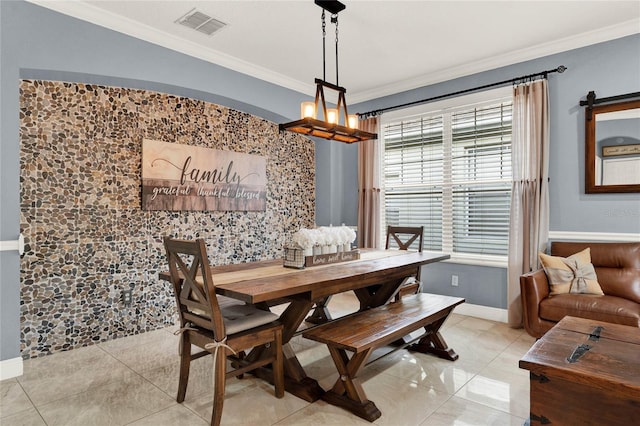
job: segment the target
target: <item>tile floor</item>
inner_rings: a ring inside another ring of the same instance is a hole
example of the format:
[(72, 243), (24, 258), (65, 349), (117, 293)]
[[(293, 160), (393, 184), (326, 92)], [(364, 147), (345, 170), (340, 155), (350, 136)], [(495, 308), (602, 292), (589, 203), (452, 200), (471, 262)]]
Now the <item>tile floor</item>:
[[(29, 425), (206, 425), (210, 420), (212, 401), (210, 356), (193, 362), (185, 403), (177, 404), (175, 400), (178, 378), (178, 337), (173, 335), (173, 327), (40, 358), (24, 361), (24, 376), (0, 382), (0, 426)], [(528, 371), (518, 369), (518, 361), (535, 341), (523, 331), (511, 329), (506, 324), (453, 314), (443, 328), (443, 336), (461, 358), (453, 363), (423, 354), (398, 351), (366, 367), (361, 376), (366, 393), (383, 413), (374, 425), (522, 425), (528, 415), (529, 403)], [(284, 399), (275, 399), (272, 386), (249, 375), (242, 379), (228, 380), (222, 421), (223, 425), (364, 425), (371, 424), (346, 411), (321, 401), (309, 403), (286, 392)], [(326, 390), (338, 376), (326, 347), (298, 336), (291, 342), (308, 375), (317, 379)], [(333, 298), (330, 306), (333, 315), (354, 311), (358, 302), (350, 292)]]

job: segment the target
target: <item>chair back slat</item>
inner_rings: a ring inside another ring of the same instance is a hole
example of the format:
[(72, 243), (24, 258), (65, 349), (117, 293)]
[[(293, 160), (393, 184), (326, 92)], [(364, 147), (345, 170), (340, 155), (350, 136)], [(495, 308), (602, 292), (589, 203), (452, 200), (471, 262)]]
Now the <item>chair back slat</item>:
[(409, 250), (412, 244), (418, 239), (418, 251), (423, 252), (423, 238), (424, 226), (417, 227), (395, 226), (388, 226), (386, 240), (385, 249), (389, 249), (391, 240), (392, 238), (400, 250)]
[(226, 337), (226, 333), (216, 294), (206, 250), (204, 239), (197, 239), (193, 241), (180, 240), (165, 237), (164, 242), (170, 274), (180, 318), (181, 327), (196, 326), (212, 331), (217, 341), (221, 341)]

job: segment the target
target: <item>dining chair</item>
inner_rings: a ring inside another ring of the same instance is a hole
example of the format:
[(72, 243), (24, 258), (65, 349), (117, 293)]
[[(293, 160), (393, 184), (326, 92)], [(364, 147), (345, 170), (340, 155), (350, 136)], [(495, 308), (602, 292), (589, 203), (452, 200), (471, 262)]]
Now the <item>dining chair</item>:
[[(396, 248), (400, 250), (409, 250), (414, 246), (419, 253), (423, 251), (423, 240), (424, 226), (417, 227), (397, 226), (388, 226), (387, 229), (385, 249)], [(414, 280), (410, 277), (400, 286), (395, 295), (396, 302), (405, 295), (418, 293), (421, 289), (420, 272), (419, 267)], [(417, 248), (415, 246), (417, 241)]]
[[(204, 239), (197, 239), (193, 241), (181, 240), (165, 237), (164, 242), (172, 284), (179, 315), (181, 340), (179, 351), (181, 357), (177, 402), (182, 403), (185, 398), (191, 361), (207, 355), (213, 355), (213, 408), (211, 425), (220, 425), (224, 400), (225, 385), (227, 377), (236, 377), (271, 363), (276, 397), (280, 398), (284, 397), (284, 377), (282, 343), (282, 325), (278, 320), (278, 315), (216, 294), (206, 250)], [(264, 346), (262, 355), (250, 361), (245, 357), (245, 351)], [(192, 355), (191, 345), (204, 349)], [(227, 359), (231, 361), (228, 369)]]

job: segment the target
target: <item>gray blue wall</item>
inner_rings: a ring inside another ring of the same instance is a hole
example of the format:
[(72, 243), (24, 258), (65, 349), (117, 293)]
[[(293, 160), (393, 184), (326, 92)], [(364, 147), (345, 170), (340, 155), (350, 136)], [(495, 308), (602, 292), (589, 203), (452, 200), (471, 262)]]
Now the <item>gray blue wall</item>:
[[(142, 41), (21, 1), (0, 1), (0, 241), (17, 240), (20, 230), (19, 189), (19, 80), (26, 78), (58, 80), (147, 89), (199, 99), (223, 105), (277, 122), (298, 118), (300, 100), (310, 94), (302, 94)], [(17, 252), (0, 251), (0, 361), (19, 357), (20, 320), (19, 315), (19, 261)], [(342, 173), (330, 173), (332, 162), (318, 172), (318, 181), (332, 181)], [(334, 150), (330, 146), (319, 144), (321, 155)], [(330, 201), (318, 200), (319, 204), (331, 205)], [(321, 195), (329, 197), (332, 192), (326, 191)], [(334, 218), (326, 217), (327, 223)], [(334, 224), (341, 221), (336, 217)], [(337, 205), (343, 204), (338, 198)]]
[[(210, 101), (276, 121), (296, 118), (300, 99), (311, 95), (298, 93), (215, 65), (20, 1), (2, 0), (0, 8), (0, 241), (17, 240), (20, 228), (19, 193), (19, 156), (18, 83), (21, 78), (63, 80), (148, 89)], [(640, 208), (637, 194), (605, 195), (584, 195), (583, 113), (577, 102), (591, 89), (601, 97), (640, 90), (640, 35), (631, 37), (503, 68), (399, 94), (350, 107), (354, 111), (364, 111), (432, 96), (562, 65), (570, 67), (567, 73), (550, 77), (551, 103), (551, 229), (557, 231), (623, 232), (640, 232)], [(329, 223), (355, 225), (357, 220), (357, 148), (319, 140), (316, 144), (316, 222), (321, 225)], [(505, 275), (502, 269), (443, 264), (430, 266), (428, 272), (429, 291), (450, 291), (450, 275), (455, 272), (461, 277), (459, 290), (468, 302), (503, 308), (506, 304)], [(19, 356), (19, 262), (16, 252), (0, 252), (0, 361)]]
[[(537, 59), (401, 93), (352, 106), (353, 111), (363, 112), (437, 96), (555, 68), (562, 64), (569, 68), (564, 74), (549, 74), (550, 118), (550, 231), (640, 234), (640, 194), (584, 194), (584, 108), (578, 104), (593, 89), (599, 98), (640, 91), (640, 35), (636, 35)], [(423, 274), (427, 291), (465, 297), (469, 303), (506, 309), (506, 270), (500, 268), (440, 263), (427, 266)], [(454, 274), (459, 276), (459, 287), (451, 287), (451, 278)], [(347, 165), (358, 160), (355, 154), (349, 159)], [(356, 187), (347, 190), (345, 196), (349, 198)]]

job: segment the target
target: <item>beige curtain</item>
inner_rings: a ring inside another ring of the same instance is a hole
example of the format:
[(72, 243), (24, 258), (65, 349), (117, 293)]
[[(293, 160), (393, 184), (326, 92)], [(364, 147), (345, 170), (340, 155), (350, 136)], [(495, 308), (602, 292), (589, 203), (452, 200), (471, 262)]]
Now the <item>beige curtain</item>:
[(512, 145), (512, 156), (513, 178), (508, 255), (508, 315), (509, 325), (516, 327), (522, 326), (522, 304), (520, 293), (519, 278), (522, 274), (538, 268), (538, 252), (545, 249), (548, 237), (549, 217), (548, 176), (549, 132), (549, 113), (547, 79), (514, 86)]
[[(379, 248), (380, 218), (380, 190), (379, 186), (380, 178), (380, 152), (378, 140), (369, 140), (358, 143), (358, 247), (367, 248)], [(378, 119), (374, 117), (359, 122), (359, 129), (373, 133), (378, 133)]]

